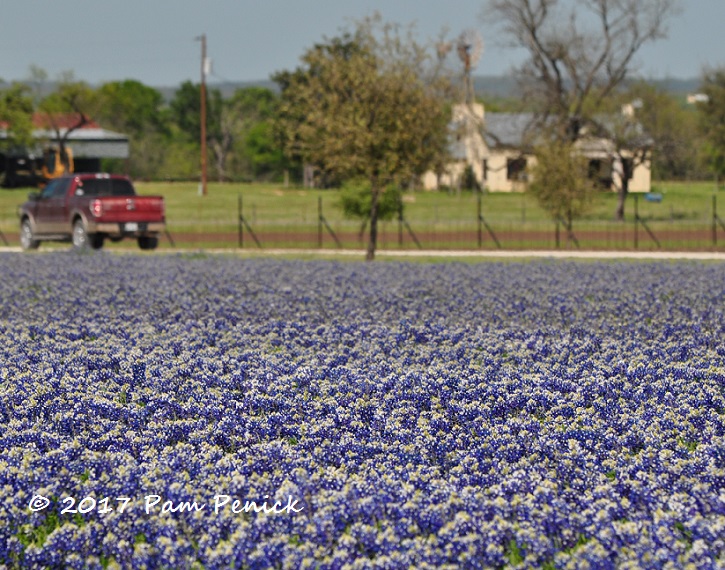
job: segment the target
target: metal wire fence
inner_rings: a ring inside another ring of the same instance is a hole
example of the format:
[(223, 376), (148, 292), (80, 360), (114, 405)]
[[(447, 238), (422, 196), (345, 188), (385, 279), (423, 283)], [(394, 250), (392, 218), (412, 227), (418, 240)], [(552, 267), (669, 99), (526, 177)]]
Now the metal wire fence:
[[(569, 229), (565, 223), (555, 221), (521, 201), (521, 209), (501, 208), (487, 210), (487, 197), (481, 201), (470, 195), (458, 200), (425, 200), (419, 197), (416, 203), (408, 203), (391, 219), (380, 221), (378, 227), (378, 248), (382, 250), (406, 249), (415, 250), (545, 250), (556, 249), (602, 250), (725, 251), (725, 214), (719, 215), (716, 194), (677, 210), (668, 206), (639, 203), (634, 196), (628, 207), (626, 221), (620, 222), (595, 217), (575, 220)], [(364, 221), (345, 218), (335, 197), (311, 195), (288, 202), (283, 198), (265, 201), (253, 196), (243, 199), (240, 194), (237, 204), (229, 200), (225, 210), (206, 216), (169, 217), (167, 233), (161, 236), (160, 248), (289, 249), (315, 249), (332, 250), (365, 248), (369, 237), (369, 225)], [(18, 245), (16, 223), (11, 219), (0, 232), (0, 245)], [(134, 248), (133, 240), (117, 244), (108, 243), (106, 247)]]
[[(574, 221), (570, 229), (564, 222), (547, 219), (533, 219), (497, 218), (474, 206), (467, 217), (449, 218), (437, 211), (418, 208), (410, 213), (404, 210), (393, 219), (379, 221), (378, 227), (378, 249), (475, 250), (580, 249), (585, 250), (655, 250), (688, 251), (725, 249), (725, 224), (717, 212), (717, 205), (713, 198), (712, 209), (689, 219), (669, 218), (650, 218), (638, 215), (637, 206), (624, 223), (611, 220), (587, 219)], [(324, 206), (321, 199), (300, 208), (291, 208), (281, 213), (278, 208), (269, 208), (252, 203), (243, 204), (240, 198), (235, 229), (228, 223), (221, 223), (211, 232), (208, 227), (199, 231), (178, 228), (171, 230), (177, 245), (266, 249), (278, 248), (301, 249), (359, 249), (365, 247), (369, 238), (369, 227), (366, 221), (345, 219), (338, 207)]]

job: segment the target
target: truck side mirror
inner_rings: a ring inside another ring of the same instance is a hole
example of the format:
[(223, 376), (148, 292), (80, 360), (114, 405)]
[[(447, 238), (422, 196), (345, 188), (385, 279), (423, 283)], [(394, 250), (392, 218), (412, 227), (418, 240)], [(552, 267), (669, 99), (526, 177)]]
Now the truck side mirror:
[(37, 201), (40, 199), (41, 195), (39, 192), (30, 192), (28, 195), (28, 200), (31, 201)]

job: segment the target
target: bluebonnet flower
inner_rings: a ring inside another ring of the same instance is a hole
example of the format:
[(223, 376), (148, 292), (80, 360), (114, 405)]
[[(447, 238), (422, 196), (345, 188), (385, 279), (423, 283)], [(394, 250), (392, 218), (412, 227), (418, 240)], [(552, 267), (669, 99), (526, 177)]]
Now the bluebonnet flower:
[[(471, 568), (589, 564), (591, 568), (712, 566), (725, 565), (725, 324), (722, 265), (689, 263), (620, 263), (356, 264), (162, 256), (1, 255), (0, 352), (0, 564), (10, 567), (170, 567)], [(285, 515), (213, 509), (213, 498), (220, 493), (243, 503), (295, 499), (301, 511)], [(61, 513), (63, 497), (92, 497), (97, 506), (85, 513)], [(52, 498), (48, 511), (31, 513), (27, 505), (35, 494)], [(161, 512), (163, 503), (207, 505), (204, 510)], [(159, 495), (159, 504), (147, 514), (143, 507), (147, 495)], [(120, 513), (117, 497), (133, 497), (133, 507)]]

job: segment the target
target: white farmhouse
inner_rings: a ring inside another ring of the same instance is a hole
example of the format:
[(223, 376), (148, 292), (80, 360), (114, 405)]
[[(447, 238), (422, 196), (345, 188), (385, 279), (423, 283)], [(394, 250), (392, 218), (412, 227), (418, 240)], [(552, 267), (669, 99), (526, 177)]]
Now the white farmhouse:
[[(422, 182), (425, 189), (436, 189), (442, 187), (459, 187), (468, 166), (481, 187), (493, 192), (524, 191), (528, 170), (536, 162), (526, 141), (534, 123), (534, 115), (530, 113), (485, 113), (483, 104), (457, 104), (453, 110), (453, 117), (450, 127), (451, 142), (450, 147), (451, 161), (442, 173), (428, 172), (423, 176)], [(589, 173), (606, 189), (617, 190), (624, 172), (630, 172), (629, 192), (649, 192), (651, 184), (651, 162), (649, 157), (635, 160), (634, 153), (618, 149), (612, 140), (585, 136), (576, 144), (589, 160)]]

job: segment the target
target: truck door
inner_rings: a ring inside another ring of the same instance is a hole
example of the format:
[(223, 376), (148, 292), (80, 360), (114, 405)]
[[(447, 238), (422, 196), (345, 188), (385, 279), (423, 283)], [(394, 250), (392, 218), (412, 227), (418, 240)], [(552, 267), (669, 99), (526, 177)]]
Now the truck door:
[(70, 178), (58, 178), (50, 181), (43, 190), (39, 199), (36, 214), (36, 233), (41, 234), (51, 234), (64, 233), (68, 231), (68, 211), (67, 194), (71, 180)]

